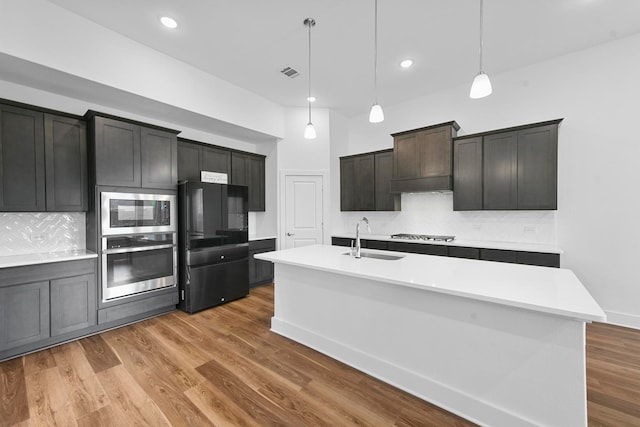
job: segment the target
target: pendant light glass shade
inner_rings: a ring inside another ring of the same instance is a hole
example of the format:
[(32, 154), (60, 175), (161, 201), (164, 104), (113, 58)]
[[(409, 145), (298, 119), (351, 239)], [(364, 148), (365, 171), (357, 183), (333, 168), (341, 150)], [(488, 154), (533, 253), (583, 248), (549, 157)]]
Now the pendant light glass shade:
[(304, 133), (304, 138), (307, 139), (315, 139), (317, 135), (316, 136), (316, 131), (314, 126), (310, 121), (305, 128)]
[(316, 22), (313, 18), (306, 18), (303, 22), (308, 28), (308, 98), (307, 96), (308, 104), (308, 123), (305, 128), (304, 133), (304, 139), (315, 139), (317, 136), (316, 131), (311, 119), (311, 104), (312, 100), (311, 89), (311, 27), (315, 26)]
[(373, 105), (370, 111), (369, 118), (369, 122), (374, 123), (378, 123), (383, 121), (384, 119), (384, 114), (382, 108), (379, 104), (374, 104), (376, 105)]
[(492, 88), (490, 80), (487, 74), (480, 72), (475, 76), (470, 92), (470, 98), (475, 99), (486, 97), (492, 93)]
[(492, 93), (492, 87), (488, 75), (483, 70), (483, 0), (480, 0), (480, 15), (479, 60), (479, 72), (474, 79), (471, 88), (469, 96), (473, 99), (484, 98)]
[(378, 13), (377, 0), (375, 0), (374, 6), (375, 8), (374, 16), (375, 14), (374, 33), (374, 87), (375, 101), (370, 111), (369, 118), (369, 122), (374, 123), (378, 123), (384, 121), (384, 114), (381, 105), (378, 104), (377, 97), (377, 41)]

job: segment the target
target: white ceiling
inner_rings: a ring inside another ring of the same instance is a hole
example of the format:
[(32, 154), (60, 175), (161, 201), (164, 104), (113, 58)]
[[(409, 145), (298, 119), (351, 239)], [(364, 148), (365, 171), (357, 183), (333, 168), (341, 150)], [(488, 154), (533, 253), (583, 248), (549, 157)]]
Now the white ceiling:
[[(373, 36), (374, 0), (49, 0), (54, 3), (103, 26), (284, 106), (306, 106), (307, 80), (307, 27), (303, 25), (304, 18), (313, 17), (318, 24), (312, 29), (312, 92), (318, 99), (316, 106), (334, 109), (348, 116), (367, 113), (374, 100), (373, 77)], [(470, 83), (478, 69), (479, 0), (379, 0), (378, 100), (383, 105), (391, 105), (444, 88)], [(640, 0), (485, 0), (484, 70), (491, 75), (640, 32)], [(169, 14), (179, 22), (179, 29), (172, 31), (160, 26), (158, 17)], [(289, 65), (302, 73), (295, 80), (284, 77), (279, 71)], [(414, 66), (406, 71), (399, 68), (399, 61), (406, 57), (414, 59)]]

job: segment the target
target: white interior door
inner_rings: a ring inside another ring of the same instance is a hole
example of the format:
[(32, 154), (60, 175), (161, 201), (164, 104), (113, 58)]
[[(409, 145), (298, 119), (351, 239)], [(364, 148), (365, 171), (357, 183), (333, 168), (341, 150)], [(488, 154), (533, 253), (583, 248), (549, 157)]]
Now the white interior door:
[(285, 215), (284, 248), (291, 248), (323, 243), (323, 177), (319, 175), (285, 175)]

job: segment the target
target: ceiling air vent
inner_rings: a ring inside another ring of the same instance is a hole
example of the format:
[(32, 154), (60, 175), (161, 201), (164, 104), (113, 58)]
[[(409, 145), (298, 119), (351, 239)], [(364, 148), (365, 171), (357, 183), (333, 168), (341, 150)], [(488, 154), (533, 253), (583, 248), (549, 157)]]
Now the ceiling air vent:
[(285, 68), (281, 70), (281, 73), (286, 76), (290, 78), (294, 78), (300, 75), (300, 73), (296, 70), (290, 67), (285, 67)]

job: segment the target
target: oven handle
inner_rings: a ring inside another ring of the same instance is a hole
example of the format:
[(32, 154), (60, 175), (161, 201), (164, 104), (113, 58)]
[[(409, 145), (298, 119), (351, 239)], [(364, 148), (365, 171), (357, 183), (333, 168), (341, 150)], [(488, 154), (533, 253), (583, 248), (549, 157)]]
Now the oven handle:
[(111, 254), (126, 253), (146, 251), (164, 249), (170, 248), (174, 248), (176, 246), (173, 244), (164, 244), (162, 245), (135, 247), (122, 248), (112, 249), (107, 249), (103, 250), (103, 254)]

